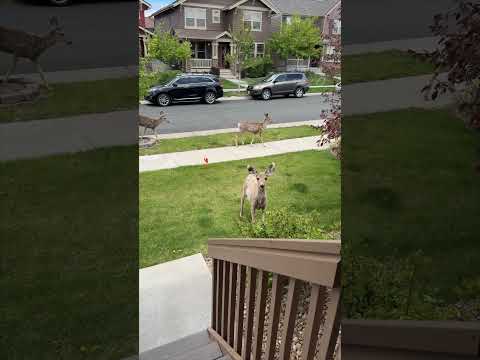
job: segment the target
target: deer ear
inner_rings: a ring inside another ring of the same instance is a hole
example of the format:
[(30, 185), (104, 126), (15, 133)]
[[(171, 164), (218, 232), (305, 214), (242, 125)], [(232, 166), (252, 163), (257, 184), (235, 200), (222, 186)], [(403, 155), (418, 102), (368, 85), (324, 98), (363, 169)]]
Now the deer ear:
[(59, 24), (58, 19), (56, 16), (52, 16), (54, 17), (51, 17), (49, 22), (51, 27), (58, 27)]
[(273, 161), (272, 164), (269, 165), (265, 172), (267, 176), (271, 176), (274, 172), (276, 167), (276, 165)]
[(253, 166), (249, 165), (248, 164), (247, 169), (250, 174), (256, 174), (257, 172), (257, 171)]

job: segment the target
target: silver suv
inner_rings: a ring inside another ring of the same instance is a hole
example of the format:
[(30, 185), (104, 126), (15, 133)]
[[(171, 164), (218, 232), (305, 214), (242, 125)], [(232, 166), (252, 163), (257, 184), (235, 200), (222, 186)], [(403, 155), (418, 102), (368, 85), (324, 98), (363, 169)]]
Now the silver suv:
[(255, 98), (259, 97), (265, 100), (270, 100), (272, 96), (281, 95), (288, 96), (291, 94), (298, 98), (302, 98), (308, 90), (310, 85), (308, 80), (304, 73), (298, 72), (289, 72), (287, 73), (276, 73), (271, 75), (259, 83), (257, 84), (248, 86), (247, 89), (249, 95)]

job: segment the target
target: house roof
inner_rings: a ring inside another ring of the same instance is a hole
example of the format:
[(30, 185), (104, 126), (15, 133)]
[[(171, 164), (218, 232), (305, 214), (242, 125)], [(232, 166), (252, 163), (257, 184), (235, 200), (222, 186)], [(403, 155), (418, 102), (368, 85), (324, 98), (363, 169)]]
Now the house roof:
[(150, 9), (152, 8), (151, 4), (144, 0), (140, 0), (140, 3), (144, 5), (145, 5), (146, 9)]
[(198, 30), (190, 29), (175, 29), (175, 35), (183, 39), (188, 39), (211, 40), (216, 40), (222, 37), (232, 37), (227, 31), (205, 31), (199, 32)]
[[(222, 6), (224, 10), (230, 10), (243, 4), (249, 0), (205, 0), (205, 3), (215, 5)], [(168, 5), (163, 7), (155, 12), (150, 16), (154, 17), (168, 10), (176, 7), (184, 3), (189, 0), (177, 0), (172, 3)], [(279, 14), (280, 12), (279, 8), (274, 4), (272, 0), (257, 0), (259, 1), (276, 13)]]
[(279, 9), (282, 14), (291, 15), (321, 16), (325, 16), (333, 6), (340, 2), (340, 0), (294, 0), (296, 1), (288, 0), (271, 0), (274, 5)]

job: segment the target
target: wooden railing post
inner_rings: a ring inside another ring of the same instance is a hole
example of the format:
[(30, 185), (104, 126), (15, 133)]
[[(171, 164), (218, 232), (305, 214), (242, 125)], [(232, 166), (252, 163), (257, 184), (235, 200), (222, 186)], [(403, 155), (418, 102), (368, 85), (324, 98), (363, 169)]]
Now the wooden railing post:
[(290, 278), (287, 298), (287, 302), (285, 312), (283, 324), (283, 331), (281, 339), (280, 355), (279, 358), (281, 360), (289, 360), (290, 358), (292, 340), (296, 316), (297, 307), (300, 288), (300, 284), (298, 280), (293, 278)]
[(244, 360), (250, 360), (251, 356), (252, 335), (254, 315), (254, 302), (256, 287), (257, 270), (249, 266), (247, 270), (247, 274), (246, 303), (246, 328), (242, 351), (241, 355)]
[(235, 317), (236, 322), (235, 337), (234, 348), (237, 353), (241, 354), (242, 348), (243, 331), (244, 317), (245, 295), (246, 273), (246, 267), (242, 265), (239, 265), (239, 269), (238, 292), (238, 298)]

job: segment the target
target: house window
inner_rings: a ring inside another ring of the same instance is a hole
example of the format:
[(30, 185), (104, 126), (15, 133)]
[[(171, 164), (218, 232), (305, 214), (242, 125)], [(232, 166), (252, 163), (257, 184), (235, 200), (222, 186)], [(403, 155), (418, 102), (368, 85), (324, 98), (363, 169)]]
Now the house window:
[(254, 56), (257, 57), (264, 57), (265, 53), (265, 44), (263, 43), (255, 43)]
[(205, 42), (196, 42), (192, 43), (192, 57), (196, 59), (206, 59), (207, 57), (207, 43)]
[(185, 7), (185, 28), (192, 29), (206, 29), (206, 9), (198, 8), (193, 8)]
[(332, 30), (332, 34), (337, 35), (341, 33), (341, 20), (337, 19), (335, 19), (334, 21), (333, 19)]
[(212, 10), (212, 23), (218, 24), (221, 23), (221, 14), (220, 10), (214, 10), (216, 9)]
[(243, 15), (244, 13), (244, 19), (243, 17), (244, 25), (245, 27), (250, 29), (252, 31), (261, 31), (262, 29), (262, 12), (244, 10)]

